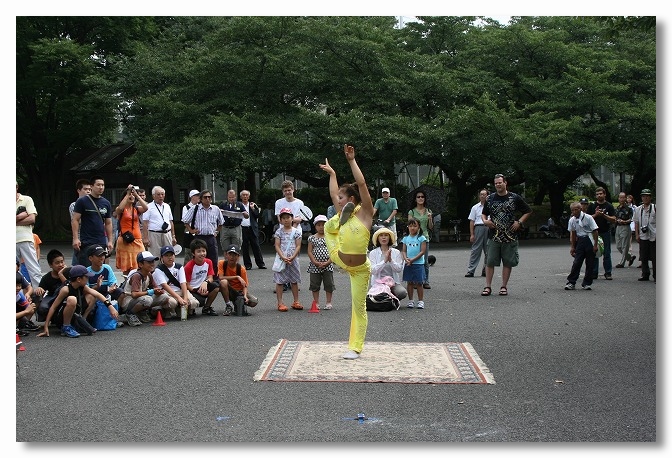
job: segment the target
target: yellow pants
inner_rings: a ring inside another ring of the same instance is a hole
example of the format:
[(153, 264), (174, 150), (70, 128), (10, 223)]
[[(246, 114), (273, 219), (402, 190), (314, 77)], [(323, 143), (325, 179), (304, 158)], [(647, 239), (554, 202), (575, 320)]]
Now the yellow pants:
[[(325, 240), (331, 260), (349, 274), (351, 286), (351, 298), (352, 302), (351, 311), (351, 321), (348, 348), (359, 353), (362, 351), (364, 344), (368, 322), (368, 318), (366, 308), (366, 296), (368, 291), (371, 272), (371, 265), (367, 256), (365, 263), (358, 266), (349, 266), (344, 264), (339, 256), (339, 248), (341, 245), (340, 237), (348, 235), (348, 231), (339, 232), (339, 221), (340, 215), (337, 214), (328, 221), (325, 225)], [(352, 217), (346, 224), (350, 224), (352, 219), (357, 219)], [(368, 232), (367, 234), (367, 244), (368, 242)]]

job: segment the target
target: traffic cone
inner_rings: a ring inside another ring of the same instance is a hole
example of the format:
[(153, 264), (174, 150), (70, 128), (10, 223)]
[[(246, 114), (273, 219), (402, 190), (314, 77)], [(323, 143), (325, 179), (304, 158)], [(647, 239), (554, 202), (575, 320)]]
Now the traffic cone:
[(313, 301), (312, 304), (311, 308), (309, 311), (309, 313), (319, 313), (319, 309), (316, 301)]
[(162, 316), (162, 315), (160, 308), (157, 312), (156, 318), (152, 326), (165, 326), (166, 324), (163, 319)]
[(19, 351), (26, 351), (25, 345), (24, 347), (22, 344), (22, 342), (17, 332), (16, 337), (16, 344), (20, 344), (18, 348)]

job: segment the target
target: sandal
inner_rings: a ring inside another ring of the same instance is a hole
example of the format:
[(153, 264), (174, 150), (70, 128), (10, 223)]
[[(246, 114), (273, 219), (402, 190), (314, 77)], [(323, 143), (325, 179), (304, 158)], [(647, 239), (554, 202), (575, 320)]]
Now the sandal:
[(502, 296), (507, 296), (508, 294), (507, 287), (503, 286), (502, 286), (499, 291), (499, 295)]
[(491, 287), (487, 287), (486, 285), (481, 293), (482, 296), (487, 296), (491, 295), (492, 290)]

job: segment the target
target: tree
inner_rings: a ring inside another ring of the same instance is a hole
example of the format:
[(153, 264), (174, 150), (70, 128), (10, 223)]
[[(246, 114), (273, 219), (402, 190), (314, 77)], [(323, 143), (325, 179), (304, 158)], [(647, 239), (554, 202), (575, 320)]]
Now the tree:
[(19, 17), (17, 18), (16, 99), (17, 147), (16, 160), (16, 174), (22, 190), (33, 197), (38, 207), (37, 225), (44, 234), (56, 234), (63, 230), (57, 226), (58, 214), (67, 210), (61, 206), (59, 191), (65, 187), (74, 187), (74, 183), (64, 186), (63, 180), (69, 155), (78, 148), (101, 146), (110, 141), (117, 124), (115, 119), (117, 100), (105, 77), (110, 65), (109, 58), (114, 54), (128, 51), (132, 37), (138, 35), (151, 24), (151, 20), (139, 18), (91, 17)]

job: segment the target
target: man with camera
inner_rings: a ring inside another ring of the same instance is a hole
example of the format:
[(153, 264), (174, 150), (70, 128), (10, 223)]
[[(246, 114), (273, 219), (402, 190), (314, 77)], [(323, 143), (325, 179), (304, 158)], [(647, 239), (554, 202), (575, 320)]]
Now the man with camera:
[[(596, 189), (596, 201), (589, 205), (587, 213), (593, 217), (598, 226), (598, 235), (601, 236), (604, 243), (603, 266), (605, 271), (604, 276), (606, 280), (612, 280), (611, 238), (610, 225), (616, 223), (615, 209), (611, 203), (606, 200), (606, 190), (601, 186)], [(599, 260), (594, 263), (593, 270), (593, 279), (597, 279), (599, 275)]]
[(159, 186), (153, 186), (152, 191), (153, 201), (148, 204), (148, 210), (142, 214), (143, 226), (142, 225), (143, 242), (147, 250), (151, 252), (155, 257), (159, 258), (162, 246), (173, 246), (177, 244), (174, 226), (172, 211), (169, 205), (164, 202), (165, 198), (165, 189)]
[(639, 250), (642, 269), (642, 274), (638, 281), (648, 281), (651, 273), (649, 265), (650, 260), (652, 264), (654, 282), (656, 278), (656, 211), (655, 204), (651, 203), (652, 197), (650, 189), (643, 189), (641, 192), (642, 204), (635, 211), (634, 217), (636, 237), (639, 244)]

